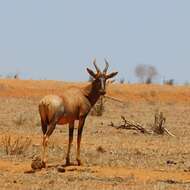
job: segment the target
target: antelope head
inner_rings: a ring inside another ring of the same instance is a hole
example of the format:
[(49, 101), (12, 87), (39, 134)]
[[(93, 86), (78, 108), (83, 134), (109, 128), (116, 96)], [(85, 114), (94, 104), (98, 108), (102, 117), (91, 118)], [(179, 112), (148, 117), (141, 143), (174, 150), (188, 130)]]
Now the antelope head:
[(96, 73), (92, 70), (88, 68), (87, 67), (87, 71), (92, 78), (93, 78), (92, 85), (93, 89), (97, 92), (99, 93), (97, 94), (104, 95), (106, 92), (106, 83), (107, 79), (109, 79), (117, 75), (118, 72), (113, 72), (109, 74), (107, 74), (107, 69), (108, 71), (109, 64), (105, 58), (105, 67), (103, 71), (100, 70), (96, 63), (96, 58), (93, 62), (93, 64), (96, 70)]

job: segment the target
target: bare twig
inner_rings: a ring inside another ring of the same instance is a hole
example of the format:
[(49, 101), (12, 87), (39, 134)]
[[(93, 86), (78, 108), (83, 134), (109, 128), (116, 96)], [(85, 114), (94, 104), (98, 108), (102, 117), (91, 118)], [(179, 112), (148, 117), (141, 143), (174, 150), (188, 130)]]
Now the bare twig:
[(175, 135), (170, 132), (169, 131), (165, 126), (166, 120), (166, 118), (164, 117), (162, 112), (156, 112), (155, 115), (155, 121), (154, 119), (153, 129), (154, 133), (158, 134), (162, 134), (167, 133), (169, 135), (174, 137)]
[(164, 128), (164, 131), (169, 135), (173, 137), (175, 137), (175, 135), (170, 132), (167, 128)]
[(105, 95), (104, 97), (109, 99), (123, 104), (127, 104), (127, 103), (119, 99), (115, 98), (111, 96)]
[(132, 121), (125, 120), (127, 119), (123, 116), (121, 116), (121, 118), (123, 122), (123, 124), (119, 126), (115, 126), (113, 123), (113, 122), (109, 125), (118, 129), (122, 129), (135, 130), (142, 132), (140, 133), (148, 134), (152, 134), (152, 133), (143, 127), (142, 124)]
[(171, 136), (174, 137), (175, 137), (175, 135), (171, 133), (168, 129), (164, 127), (165, 121), (166, 123), (166, 119), (167, 118), (163, 117), (163, 113), (162, 112), (160, 113), (156, 113), (155, 116), (155, 120), (153, 125), (153, 129), (151, 130), (147, 130), (147, 129), (143, 127), (143, 125), (139, 123), (134, 121), (130, 121), (128, 120), (123, 116), (121, 116), (122, 121), (123, 123), (121, 125), (117, 126), (112, 122), (111, 122), (110, 126), (117, 128), (115, 129), (120, 129), (135, 130), (140, 132), (144, 134), (162, 134), (166, 133)]
[[(123, 129), (138, 130), (142, 133), (151, 134), (155, 133), (156, 134), (162, 134), (166, 133), (170, 136), (175, 137), (175, 135), (173, 134), (165, 127), (164, 126), (166, 122), (166, 118), (164, 117), (162, 112), (159, 112), (155, 113), (155, 118), (153, 126), (153, 131), (149, 131), (143, 127), (142, 128), (142, 124), (136, 123), (138, 122), (130, 121), (126, 120), (124, 116), (121, 116), (122, 121), (123, 119), (124, 124), (121, 125), (116, 127), (112, 121), (110, 125), (110, 126), (115, 127), (118, 129), (121, 128)], [(111, 96), (105, 95), (104, 97), (109, 99), (123, 104), (127, 104), (127, 103), (119, 99), (115, 98)]]

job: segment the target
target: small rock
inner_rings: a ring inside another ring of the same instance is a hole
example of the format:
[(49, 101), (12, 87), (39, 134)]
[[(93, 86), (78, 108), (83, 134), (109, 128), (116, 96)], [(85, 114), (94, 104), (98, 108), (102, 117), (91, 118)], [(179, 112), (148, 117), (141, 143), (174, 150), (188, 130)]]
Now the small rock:
[(65, 172), (65, 168), (61, 166), (58, 166), (57, 169), (58, 172), (64, 173)]
[(190, 167), (186, 167), (188, 168), (184, 169), (184, 172), (190, 172)]
[(101, 153), (105, 153), (106, 151), (102, 146), (98, 146), (96, 150), (96, 151)]
[(54, 180), (50, 180), (49, 183), (50, 184), (54, 184), (55, 181)]
[(40, 159), (42, 158), (37, 157), (32, 161), (31, 166), (31, 168), (34, 170), (45, 168), (45, 163)]
[(166, 164), (167, 163), (169, 165), (176, 165), (178, 163), (172, 160), (167, 160)]

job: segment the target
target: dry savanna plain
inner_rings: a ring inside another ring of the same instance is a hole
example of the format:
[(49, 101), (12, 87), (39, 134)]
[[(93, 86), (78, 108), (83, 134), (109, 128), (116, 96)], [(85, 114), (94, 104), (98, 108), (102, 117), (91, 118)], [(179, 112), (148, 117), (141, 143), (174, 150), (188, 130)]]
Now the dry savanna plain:
[[(65, 167), (65, 172), (58, 172), (57, 166), (64, 164), (67, 149), (68, 137), (68, 128), (66, 125), (62, 126), (57, 126), (49, 141), (48, 158), (48, 167), (32, 173), (31, 166), (32, 160), (41, 155), (41, 149), (42, 133), (40, 123), (40, 118), (38, 112), (38, 105), (39, 101), (44, 95), (51, 94), (56, 94), (61, 95), (68, 88), (72, 86), (83, 86), (87, 83), (68, 83), (64, 82), (43, 80), (39, 81), (27, 80), (15, 80), (11, 79), (7, 80), (1, 79), (0, 82), (0, 189), (53, 190), (67, 189), (80, 190), (90, 189), (139, 190), (190, 190), (190, 86), (184, 86), (155, 85), (127, 84), (109, 84), (107, 91), (108, 95), (122, 101), (120, 102), (105, 98), (104, 106), (105, 109), (102, 116), (95, 116), (90, 114), (87, 118), (84, 128), (81, 146), (81, 158), (83, 162), (83, 166), (76, 166), (75, 156), (76, 154), (76, 131), (75, 129), (74, 140), (71, 155), (72, 166)], [(128, 120), (139, 122), (147, 129), (151, 129), (155, 114), (158, 110), (162, 112), (166, 119), (165, 125), (169, 131), (175, 135), (175, 137), (167, 135), (144, 134), (134, 130), (118, 129), (110, 125), (111, 121), (116, 127), (122, 124), (121, 118), (122, 114)]]

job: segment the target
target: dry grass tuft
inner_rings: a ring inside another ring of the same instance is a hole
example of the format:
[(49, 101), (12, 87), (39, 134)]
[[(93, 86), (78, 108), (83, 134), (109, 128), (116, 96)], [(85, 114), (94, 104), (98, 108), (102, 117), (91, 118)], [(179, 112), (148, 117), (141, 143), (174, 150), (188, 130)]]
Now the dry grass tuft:
[(102, 146), (98, 146), (96, 150), (96, 151), (101, 153), (105, 153), (106, 151)]
[(23, 114), (19, 114), (14, 120), (14, 121), (17, 126), (21, 126), (22, 125), (26, 122), (26, 118)]
[(20, 136), (13, 140), (10, 135), (8, 136), (6, 135), (2, 137), (1, 142), (2, 146), (4, 150), (7, 155), (19, 155), (25, 153), (31, 144), (31, 139), (27, 137), (26, 138), (21, 136), (20, 138)]
[(102, 95), (102, 97), (100, 97), (96, 104), (94, 106), (91, 111), (91, 115), (94, 116), (102, 116), (105, 110), (105, 99)]

